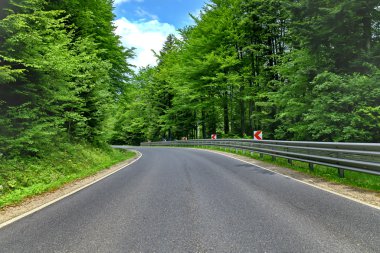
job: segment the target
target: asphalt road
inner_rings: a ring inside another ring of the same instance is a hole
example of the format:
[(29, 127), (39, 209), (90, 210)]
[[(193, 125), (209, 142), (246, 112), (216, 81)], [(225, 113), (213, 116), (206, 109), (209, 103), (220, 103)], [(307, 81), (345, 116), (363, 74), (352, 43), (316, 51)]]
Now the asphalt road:
[(375, 209), (309, 186), (288, 178), (233, 159), (205, 151), (168, 148), (137, 148), (144, 156), (135, 163), (99, 182), (33, 214), (7, 226), (0, 230), (0, 252), (134, 252), (345, 252), (380, 252), (380, 211)]

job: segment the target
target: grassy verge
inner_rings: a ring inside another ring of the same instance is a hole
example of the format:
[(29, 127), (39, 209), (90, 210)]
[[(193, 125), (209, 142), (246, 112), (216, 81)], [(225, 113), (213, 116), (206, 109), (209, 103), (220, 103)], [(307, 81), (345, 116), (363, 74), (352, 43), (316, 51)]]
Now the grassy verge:
[(380, 176), (373, 175), (351, 171), (345, 170), (345, 178), (339, 178), (337, 170), (338, 169), (320, 165), (314, 165), (314, 170), (312, 171), (309, 170), (309, 164), (304, 162), (294, 161), (290, 165), (286, 159), (280, 158), (276, 158), (276, 160), (272, 160), (272, 157), (268, 155), (264, 155), (263, 157), (256, 153), (252, 155), (247, 151), (243, 153), (243, 152), (239, 150), (236, 153), (235, 149), (229, 150), (230, 149), (225, 150), (224, 148), (203, 146), (202, 149), (207, 149), (227, 152), (236, 154), (259, 160), (273, 164), (283, 167), (295, 170), (305, 174), (324, 179), (324, 180), (337, 183), (351, 186), (362, 189), (380, 192)]
[(18, 203), (26, 198), (56, 189), (67, 183), (95, 174), (99, 171), (124, 160), (134, 157), (135, 153), (128, 151), (119, 150), (110, 148), (97, 148), (84, 144), (67, 144), (53, 150), (50, 153), (38, 158), (33, 157), (8, 159), (0, 158), (0, 208), (10, 205)]

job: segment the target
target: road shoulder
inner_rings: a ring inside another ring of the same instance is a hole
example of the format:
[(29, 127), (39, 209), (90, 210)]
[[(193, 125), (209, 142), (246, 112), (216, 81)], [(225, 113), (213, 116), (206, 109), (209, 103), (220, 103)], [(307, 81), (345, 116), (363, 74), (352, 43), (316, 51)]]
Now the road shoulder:
[(4, 208), (0, 211), (0, 228), (1, 228), (13, 222), (39, 210), (54, 203), (103, 179), (130, 165), (139, 159), (142, 155), (138, 151), (130, 150), (136, 153), (136, 156), (120, 163), (116, 164), (93, 175), (86, 178), (69, 183), (56, 190), (49, 192), (36, 196), (29, 198), (18, 204), (13, 206), (9, 206)]
[(219, 154), (242, 161), (285, 176), (309, 185), (341, 196), (352, 200), (375, 208), (380, 210), (380, 193), (348, 186), (326, 181), (320, 178), (315, 177), (296, 171), (286, 168), (275, 165), (265, 162), (253, 159), (248, 157), (230, 153), (221, 151), (211, 150), (205, 150), (207, 151)]

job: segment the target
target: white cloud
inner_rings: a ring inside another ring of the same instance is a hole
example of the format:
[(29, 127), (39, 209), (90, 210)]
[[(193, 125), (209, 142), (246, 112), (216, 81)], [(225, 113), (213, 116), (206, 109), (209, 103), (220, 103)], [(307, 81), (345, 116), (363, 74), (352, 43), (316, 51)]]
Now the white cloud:
[(135, 1), (136, 2), (142, 2), (145, 0), (114, 0), (114, 4), (115, 6), (123, 3)]
[(145, 21), (146, 20), (134, 21), (130, 21), (124, 17), (115, 21), (116, 28), (115, 33), (120, 36), (123, 44), (126, 48), (134, 47), (136, 55), (135, 59), (131, 60), (130, 63), (138, 67), (144, 67), (148, 65), (156, 65), (156, 58), (151, 50), (158, 52), (161, 50), (166, 39), (169, 34), (178, 34), (175, 27), (173, 25), (166, 23), (161, 23), (157, 20)]

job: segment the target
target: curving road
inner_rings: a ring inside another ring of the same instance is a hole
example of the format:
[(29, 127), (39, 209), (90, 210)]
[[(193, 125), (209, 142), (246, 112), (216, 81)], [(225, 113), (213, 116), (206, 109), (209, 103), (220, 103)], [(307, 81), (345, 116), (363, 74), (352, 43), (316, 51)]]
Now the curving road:
[(144, 155), (139, 161), (101, 181), (29, 216), (0, 229), (0, 252), (114, 252), (278, 252), (380, 252), (380, 211), (375, 209), (309, 186), (283, 176), (269, 172), (245, 163), (206, 151), (170, 148), (136, 148)]

